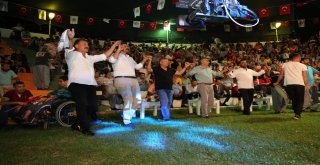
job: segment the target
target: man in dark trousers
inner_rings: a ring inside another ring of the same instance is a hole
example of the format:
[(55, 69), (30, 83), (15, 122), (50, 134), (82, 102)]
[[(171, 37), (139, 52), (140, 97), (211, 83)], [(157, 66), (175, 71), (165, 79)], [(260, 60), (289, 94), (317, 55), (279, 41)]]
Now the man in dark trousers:
[[(94, 68), (94, 63), (100, 61), (106, 60), (110, 56), (117, 46), (119, 46), (121, 42), (119, 41), (115, 42), (105, 53), (98, 55), (89, 55), (87, 54), (89, 50), (88, 41), (80, 38), (75, 41), (73, 46), (71, 41), (69, 49), (65, 49), (65, 58), (69, 69), (68, 76), (68, 88), (72, 95), (73, 99), (76, 103), (77, 118), (75, 124), (72, 125), (72, 129), (80, 131), (84, 134), (92, 136), (95, 134), (90, 130), (90, 121), (95, 120), (93, 114), (97, 111), (96, 88), (97, 83), (94, 77), (95, 73)], [(68, 30), (67, 34), (70, 41), (75, 37), (74, 29), (70, 30), (72, 31)]]
[(301, 117), (304, 101), (304, 94), (305, 90), (308, 90), (307, 70), (307, 66), (301, 63), (300, 64), (301, 59), (301, 55), (299, 54), (292, 54), (291, 57), (291, 61), (287, 62), (283, 64), (283, 68), (281, 72), (275, 85), (278, 85), (280, 81), (284, 78), (284, 83), (285, 89), (289, 97), (292, 101), (292, 106), (295, 114), (294, 119), (299, 120)]
[(247, 68), (247, 63), (245, 59), (241, 59), (239, 66), (241, 67), (228, 73), (229, 77), (231, 78), (235, 78), (237, 79), (238, 87), (239, 90), (243, 100), (243, 104), (244, 108), (243, 113), (245, 115), (250, 115), (250, 108), (253, 101), (254, 89), (253, 77), (256, 76), (260, 76), (266, 72), (264, 70), (260, 70), (259, 72), (254, 71), (254, 70)]

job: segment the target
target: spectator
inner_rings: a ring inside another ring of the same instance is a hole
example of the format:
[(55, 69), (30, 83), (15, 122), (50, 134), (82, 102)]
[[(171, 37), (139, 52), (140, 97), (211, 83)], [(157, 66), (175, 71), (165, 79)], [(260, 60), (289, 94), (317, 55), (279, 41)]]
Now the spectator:
[(12, 84), (18, 79), (17, 75), (10, 69), (10, 65), (8, 63), (4, 63), (3, 65), (2, 63), (2, 67), (0, 73), (0, 96), (4, 95), (5, 92), (13, 88)]
[(32, 95), (30, 91), (26, 89), (24, 83), (20, 81), (18, 81), (14, 83), (14, 89), (11, 90), (4, 94), (2, 102), (3, 107), (2, 108), (3, 111), (7, 111), (9, 114), (9, 116), (18, 121), (22, 121), (23, 124), (28, 124), (29, 122), (29, 118), (32, 112), (32, 106), (34, 105), (27, 102), (32, 98)]

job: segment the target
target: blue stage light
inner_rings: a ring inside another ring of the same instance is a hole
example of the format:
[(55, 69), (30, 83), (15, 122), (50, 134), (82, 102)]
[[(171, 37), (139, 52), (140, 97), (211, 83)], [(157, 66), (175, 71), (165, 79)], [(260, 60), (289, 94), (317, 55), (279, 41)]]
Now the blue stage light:
[(158, 150), (164, 150), (166, 146), (165, 147), (166, 142), (166, 138), (164, 134), (157, 132), (146, 132), (148, 133), (143, 133), (140, 137), (140, 144), (141, 146), (149, 149)]
[(192, 123), (191, 122), (183, 121), (172, 120), (168, 121), (163, 121), (155, 119), (148, 117), (142, 120), (138, 120), (136, 119), (135, 118), (134, 123), (141, 123), (151, 125), (153, 125), (167, 127), (182, 127), (190, 125), (192, 125)]
[(225, 145), (221, 144), (218, 142), (213, 138), (208, 139), (210, 138), (203, 137), (197, 134), (192, 133), (188, 133), (181, 132), (177, 133), (176, 132), (176, 137), (187, 142), (190, 142), (199, 144), (213, 149), (221, 151), (225, 151), (230, 149), (231, 148)]
[(205, 133), (219, 135), (227, 135), (232, 133), (229, 131), (224, 130), (216, 127), (188, 127), (190, 128), (186, 128), (183, 130), (195, 133)]
[(107, 135), (126, 132), (132, 131), (132, 129), (127, 127), (124, 127), (119, 124), (112, 122), (102, 122), (98, 124), (94, 127), (99, 128), (94, 132), (98, 135)]

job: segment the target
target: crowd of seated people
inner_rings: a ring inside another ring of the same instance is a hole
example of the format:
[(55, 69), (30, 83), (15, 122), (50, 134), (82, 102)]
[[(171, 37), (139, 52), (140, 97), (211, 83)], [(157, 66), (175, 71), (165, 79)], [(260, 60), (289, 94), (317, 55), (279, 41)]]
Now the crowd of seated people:
[[(302, 41), (298, 39), (286, 39), (280, 42), (269, 42), (262, 43), (258, 42), (253, 45), (248, 43), (223, 43), (201, 44), (190, 44), (189, 47), (177, 44), (150, 43), (152, 44), (142, 43), (128, 43), (130, 50), (130, 55), (137, 61), (141, 60), (144, 54), (151, 54), (153, 57), (152, 64), (157, 66), (161, 56), (168, 58), (171, 62), (171, 67), (177, 70), (183, 69), (183, 63), (187, 61), (197, 65), (202, 57), (211, 57), (212, 70), (221, 71), (228, 66), (231, 70), (238, 67), (239, 60), (244, 58), (248, 63), (249, 68), (258, 71), (265, 66), (269, 68), (265, 75), (256, 78), (256, 91), (261, 92), (263, 96), (270, 95), (271, 88), (270, 73), (276, 69), (279, 63), (287, 62), (291, 53), (301, 53), (303, 57), (311, 58), (311, 66), (316, 69), (320, 69), (320, 38), (318, 34), (306, 41)], [(216, 100), (223, 97), (226, 99), (220, 104), (227, 105), (228, 97), (236, 97), (240, 98), (235, 80), (229, 78), (226, 73), (215, 82), (216, 89), (215, 94)], [(108, 61), (96, 63), (95, 67), (97, 72), (97, 81), (100, 86), (104, 86), (104, 91), (109, 91), (104, 93), (107, 96), (116, 92), (113, 87), (112, 70), (111, 64)], [(192, 77), (188, 77), (184, 75), (173, 78), (173, 90), (175, 99), (182, 99), (186, 103), (188, 93), (187, 88), (191, 83)], [(154, 83), (151, 75), (142, 69), (137, 75), (141, 91), (147, 91), (147, 96), (153, 96), (157, 94), (152, 88)], [(112, 45), (112, 41), (108, 40), (102, 42), (97, 39), (88, 38), (90, 50), (89, 54), (99, 54), (108, 48)], [(28, 47), (37, 51), (48, 43), (57, 42), (57, 38), (46, 39), (36, 38), (31, 38), (31, 43)], [(11, 59), (3, 57), (2, 61), (6, 61), (10, 63), (14, 60), (20, 66), (28, 66), (18, 61), (25, 58), (19, 49)], [(51, 58), (55, 58), (60, 63), (60, 67), (67, 72), (67, 68), (62, 64), (65, 64), (63, 57), (63, 51), (58, 54), (51, 53)], [(50, 47), (44, 51), (50, 54)], [(13, 66), (11, 70), (20, 70)], [(24, 71), (28, 72), (27, 67)]]

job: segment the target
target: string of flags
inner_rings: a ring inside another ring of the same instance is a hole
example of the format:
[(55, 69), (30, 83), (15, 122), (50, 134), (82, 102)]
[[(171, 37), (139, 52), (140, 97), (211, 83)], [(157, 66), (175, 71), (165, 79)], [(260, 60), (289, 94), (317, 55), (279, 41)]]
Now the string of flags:
[[(157, 24), (163, 24), (163, 28), (168, 28), (168, 20), (160, 21), (147, 21), (131, 20), (121, 19), (101, 18), (89, 16), (85, 18), (85, 24), (88, 26), (92, 26), (101, 21), (108, 24), (112, 21), (116, 21), (119, 29), (125, 29), (130, 26), (134, 28), (141, 29), (155, 30), (158, 28)], [(18, 13), (22, 17), (27, 17), (33, 9), (38, 12), (38, 20), (48, 20), (48, 15), (49, 11), (10, 2), (16, 6), (16, 11), (11, 11)], [(134, 18), (140, 17), (143, 7), (146, 15), (150, 15), (153, 9), (153, 4), (156, 4), (156, 10), (163, 10), (165, 6), (165, 0), (156, 0), (148, 2), (149, 3), (134, 8), (133, 11)], [(66, 15), (59, 13), (54, 13), (56, 14), (53, 20), (54, 20), (56, 24), (60, 24), (67, 23), (68, 18), (69, 16), (69, 24), (74, 25), (80, 24), (79, 17), (74, 15)], [(290, 4), (284, 4), (279, 6), (279, 15), (283, 16), (292, 14), (292, 6), (300, 7), (309, 4), (315, 0), (304, 0), (306, 1)], [(258, 8), (258, 14), (260, 18), (266, 18), (270, 17), (270, 8), (274, 8), (275, 6), (269, 7)], [(302, 28), (306, 26), (306, 19), (297, 19), (299, 20), (283, 21), (281, 26), (289, 26), (289, 22), (297, 22), (298, 27)], [(0, 0), (0, 12), (9, 12), (8, 1)], [(231, 25), (225, 23), (224, 28), (224, 32), (231, 32)], [(178, 5), (179, 0), (171, 0), (171, 5)], [(319, 18), (312, 18), (314, 24), (319, 24)], [(240, 26), (234, 25), (234, 29), (238, 32), (242, 29)], [(245, 28), (245, 32), (252, 32), (254, 28)], [(257, 27), (260, 29), (264, 29), (264, 24), (260, 23)], [(184, 31), (184, 28), (177, 27), (176, 31), (180, 32)], [(132, 21), (132, 25), (128, 24)]]

